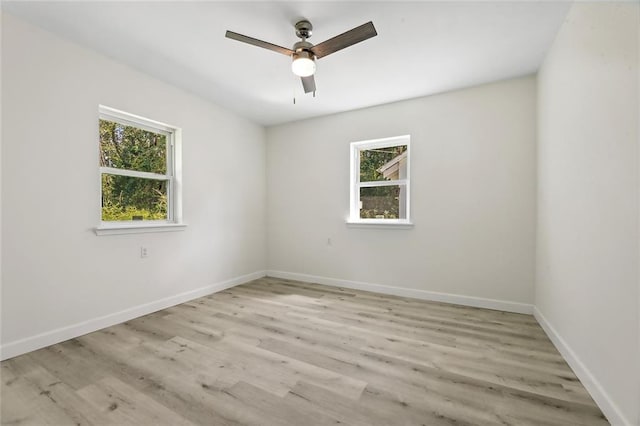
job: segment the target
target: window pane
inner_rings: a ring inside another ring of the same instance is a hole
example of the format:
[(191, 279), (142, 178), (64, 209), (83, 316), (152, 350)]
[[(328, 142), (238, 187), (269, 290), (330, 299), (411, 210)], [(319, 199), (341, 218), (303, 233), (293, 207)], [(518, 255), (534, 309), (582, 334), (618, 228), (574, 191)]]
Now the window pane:
[(111, 221), (152, 220), (167, 220), (167, 181), (106, 174), (102, 174), (102, 221)]
[(370, 187), (364, 187), (360, 188), (360, 219), (406, 219), (406, 186), (402, 185), (390, 185), (392, 186)]
[(101, 119), (99, 124), (100, 144), (100, 166), (162, 174), (166, 174), (167, 168), (167, 136), (165, 135)]
[(405, 179), (407, 178), (407, 159), (406, 157), (407, 145), (401, 145), (392, 147), (369, 149), (360, 151), (360, 182)]

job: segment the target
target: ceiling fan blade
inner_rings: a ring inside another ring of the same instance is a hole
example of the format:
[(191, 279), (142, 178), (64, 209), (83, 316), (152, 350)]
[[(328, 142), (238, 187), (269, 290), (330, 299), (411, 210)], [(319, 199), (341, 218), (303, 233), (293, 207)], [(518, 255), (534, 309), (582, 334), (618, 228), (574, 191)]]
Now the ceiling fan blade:
[(311, 50), (317, 58), (321, 58), (335, 52), (370, 38), (376, 36), (377, 32), (372, 22), (368, 22), (358, 27), (352, 29), (344, 33), (334, 37), (312, 47)]
[(312, 74), (311, 76), (305, 77), (301, 77), (301, 79), (305, 94), (306, 93), (315, 92), (316, 89), (314, 77)]
[(293, 50), (280, 46), (247, 36), (230, 31), (226, 31), (225, 36), (228, 38), (270, 50), (289, 56), (291, 56), (294, 52)]

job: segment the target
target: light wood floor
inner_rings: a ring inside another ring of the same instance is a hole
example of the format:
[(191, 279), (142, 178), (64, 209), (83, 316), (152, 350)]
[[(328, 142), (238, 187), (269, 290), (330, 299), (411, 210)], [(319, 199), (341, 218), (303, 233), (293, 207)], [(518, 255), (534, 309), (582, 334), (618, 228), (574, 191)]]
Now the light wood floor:
[(283, 425), (306, 426), (335, 424), (358, 425), (508, 425), (592, 425), (609, 424), (532, 316), (407, 299), (270, 278), (265, 278), (2, 362), (2, 424), (153, 425)]

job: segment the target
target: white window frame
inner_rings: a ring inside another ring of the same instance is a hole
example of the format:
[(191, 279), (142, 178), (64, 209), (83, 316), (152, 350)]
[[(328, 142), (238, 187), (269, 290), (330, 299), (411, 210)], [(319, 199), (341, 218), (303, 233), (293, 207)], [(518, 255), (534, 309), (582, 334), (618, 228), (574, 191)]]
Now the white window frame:
[[(182, 222), (182, 180), (181, 129), (170, 125), (105, 106), (99, 104), (99, 119), (110, 121), (165, 135), (167, 139), (167, 169), (165, 174), (160, 174), (108, 167), (99, 167), (98, 179), (99, 185), (99, 226), (95, 228), (96, 235), (105, 235), (173, 231), (178, 231), (184, 229), (186, 225)], [(167, 220), (123, 221), (102, 221), (102, 175), (106, 174), (161, 180), (167, 180)]]
[[(388, 227), (412, 227), (410, 204), (411, 193), (410, 184), (410, 135), (403, 135), (394, 137), (379, 139), (354, 142), (350, 143), (350, 211), (347, 224), (357, 226)], [(406, 179), (360, 182), (360, 153), (365, 150), (395, 147), (396, 146), (407, 145), (407, 174)], [(360, 218), (360, 205), (359, 200), (360, 189), (364, 187), (389, 186), (396, 186), (398, 185), (405, 186), (406, 190), (406, 219), (376, 219)]]

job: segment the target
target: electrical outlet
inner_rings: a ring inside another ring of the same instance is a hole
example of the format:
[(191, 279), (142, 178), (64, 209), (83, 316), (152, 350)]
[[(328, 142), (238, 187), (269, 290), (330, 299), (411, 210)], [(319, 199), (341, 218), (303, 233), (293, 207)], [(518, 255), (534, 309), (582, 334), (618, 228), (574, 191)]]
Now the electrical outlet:
[(144, 247), (144, 246), (140, 248), (140, 257), (143, 258), (147, 258), (148, 256), (148, 251), (147, 247)]

